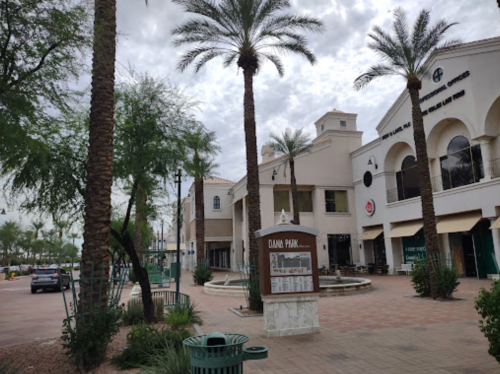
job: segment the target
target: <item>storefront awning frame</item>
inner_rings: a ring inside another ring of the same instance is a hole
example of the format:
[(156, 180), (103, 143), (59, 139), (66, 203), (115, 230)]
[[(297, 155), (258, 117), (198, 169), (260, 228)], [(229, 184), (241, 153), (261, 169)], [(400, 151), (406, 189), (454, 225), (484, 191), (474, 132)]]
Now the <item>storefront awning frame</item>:
[(457, 214), (440, 217), (438, 217), (437, 228), (437, 234), (443, 234), (459, 232), (467, 232), (471, 230), (482, 218), (481, 212), (470, 212), (468, 213)]
[(384, 238), (394, 238), (407, 237), (414, 236), (423, 226), (423, 220), (415, 220), (413, 221), (407, 221), (395, 223), (393, 228)]
[(382, 233), (383, 233), (383, 227), (384, 226), (381, 225), (377, 226), (373, 226), (364, 228), (364, 232), (356, 239), (359, 241), (368, 240), (372, 240), (376, 238)]

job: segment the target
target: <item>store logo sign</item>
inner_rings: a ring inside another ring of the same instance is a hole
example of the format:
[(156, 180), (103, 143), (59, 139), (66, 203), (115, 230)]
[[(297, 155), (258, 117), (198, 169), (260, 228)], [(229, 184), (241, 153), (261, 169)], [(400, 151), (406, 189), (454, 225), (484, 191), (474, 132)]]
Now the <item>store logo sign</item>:
[(375, 202), (371, 199), (369, 199), (365, 204), (365, 213), (369, 216), (373, 216), (373, 215), (375, 212)]

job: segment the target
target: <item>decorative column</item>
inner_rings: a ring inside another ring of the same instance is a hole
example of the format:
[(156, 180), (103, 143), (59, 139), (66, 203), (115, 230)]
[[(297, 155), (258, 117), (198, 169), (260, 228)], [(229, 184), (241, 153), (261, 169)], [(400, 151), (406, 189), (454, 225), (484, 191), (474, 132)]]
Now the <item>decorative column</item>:
[(491, 179), (491, 175), (490, 162), (491, 158), (490, 147), (490, 139), (488, 138), (481, 138), (480, 141), (481, 154), (483, 163), (484, 174), (484, 178), (482, 180), (486, 181)]

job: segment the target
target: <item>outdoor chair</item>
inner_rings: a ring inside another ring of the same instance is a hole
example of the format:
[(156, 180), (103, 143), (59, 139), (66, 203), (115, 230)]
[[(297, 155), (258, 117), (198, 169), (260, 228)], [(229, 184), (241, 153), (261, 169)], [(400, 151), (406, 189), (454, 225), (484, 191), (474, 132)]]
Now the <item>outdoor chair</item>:
[(401, 264), (401, 267), (397, 267), (396, 270), (396, 274), (400, 273), (404, 273), (405, 275), (409, 275), (410, 273), (413, 269), (413, 264)]

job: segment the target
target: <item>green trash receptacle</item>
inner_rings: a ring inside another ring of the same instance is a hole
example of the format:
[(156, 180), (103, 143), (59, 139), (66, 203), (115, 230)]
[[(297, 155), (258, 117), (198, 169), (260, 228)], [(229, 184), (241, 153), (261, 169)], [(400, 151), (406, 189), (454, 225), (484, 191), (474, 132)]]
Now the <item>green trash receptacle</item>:
[(191, 370), (191, 374), (243, 374), (243, 361), (248, 360), (257, 360), (267, 358), (268, 349), (265, 347), (255, 347), (243, 348), (243, 344), (249, 341), (249, 337), (244, 335), (238, 334), (211, 333), (211, 334), (192, 337), (184, 340), (184, 344), (190, 348)]
[[(178, 267), (177, 265), (179, 264), (175, 263), (172, 263), (170, 268), (171, 274), (171, 278), (176, 279), (177, 274), (177, 270), (180, 266), (180, 263)], [(181, 272), (179, 272), (179, 278), (181, 278)]]

